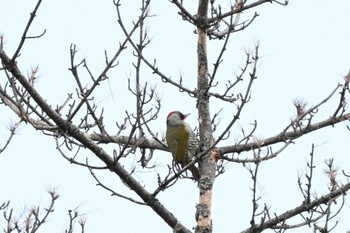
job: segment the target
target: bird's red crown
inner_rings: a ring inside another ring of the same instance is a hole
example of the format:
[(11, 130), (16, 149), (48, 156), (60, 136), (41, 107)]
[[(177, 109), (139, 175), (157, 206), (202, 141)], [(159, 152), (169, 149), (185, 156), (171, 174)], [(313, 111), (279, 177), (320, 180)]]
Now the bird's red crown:
[(173, 111), (169, 113), (167, 117), (167, 120), (172, 114), (176, 113), (179, 114), (181, 120), (183, 120), (189, 115), (187, 114), (185, 115), (183, 114), (179, 111)]

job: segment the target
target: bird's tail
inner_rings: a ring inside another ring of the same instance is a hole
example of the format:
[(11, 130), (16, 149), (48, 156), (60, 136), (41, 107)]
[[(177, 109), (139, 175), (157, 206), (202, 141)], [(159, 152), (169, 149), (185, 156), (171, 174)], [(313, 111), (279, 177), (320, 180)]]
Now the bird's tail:
[(200, 176), (199, 169), (194, 165), (193, 165), (188, 168), (191, 172), (193, 177), (195, 180), (196, 181), (198, 182), (200, 178)]

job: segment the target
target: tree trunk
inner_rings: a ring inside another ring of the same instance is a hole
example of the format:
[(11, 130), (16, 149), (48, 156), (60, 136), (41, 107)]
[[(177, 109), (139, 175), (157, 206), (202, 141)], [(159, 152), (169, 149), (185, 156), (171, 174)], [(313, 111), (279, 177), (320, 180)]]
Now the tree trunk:
[[(208, 93), (209, 89), (208, 70), (207, 47), (207, 24), (208, 0), (201, 0), (199, 3), (197, 15), (197, 27), (198, 39), (197, 50), (198, 62), (197, 105), (199, 120), (200, 148), (204, 151), (212, 146), (213, 138), (213, 133), (211, 125), (211, 121), (209, 107), (209, 97)], [(212, 189), (215, 177), (216, 159), (215, 149), (207, 152), (200, 160), (200, 166), (201, 178), (199, 182), (200, 195), (196, 213), (197, 226), (195, 232), (199, 233), (202, 232), (212, 232), (211, 210), (212, 196)]]

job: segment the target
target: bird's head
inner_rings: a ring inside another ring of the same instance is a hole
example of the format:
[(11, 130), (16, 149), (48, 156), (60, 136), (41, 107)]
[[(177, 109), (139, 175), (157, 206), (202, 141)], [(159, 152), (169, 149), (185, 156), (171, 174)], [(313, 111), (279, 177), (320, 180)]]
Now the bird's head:
[(184, 114), (179, 111), (173, 111), (169, 113), (167, 117), (167, 125), (174, 126), (176, 126), (182, 123), (182, 121), (186, 119), (186, 117), (190, 114)]

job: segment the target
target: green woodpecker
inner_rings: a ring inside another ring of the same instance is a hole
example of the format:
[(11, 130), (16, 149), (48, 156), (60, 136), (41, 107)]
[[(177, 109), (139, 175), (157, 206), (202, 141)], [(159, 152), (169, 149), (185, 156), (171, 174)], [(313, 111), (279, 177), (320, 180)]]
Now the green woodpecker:
[[(198, 141), (196, 137), (189, 124), (184, 121), (189, 114), (183, 114), (178, 111), (173, 111), (168, 114), (167, 119), (167, 123), (166, 138), (168, 146), (173, 156), (173, 158), (176, 164), (180, 164), (182, 168), (192, 161), (193, 157), (197, 151), (198, 147)], [(191, 172), (195, 180), (198, 181), (200, 177), (199, 170), (194, 164), (188, 168)]]

